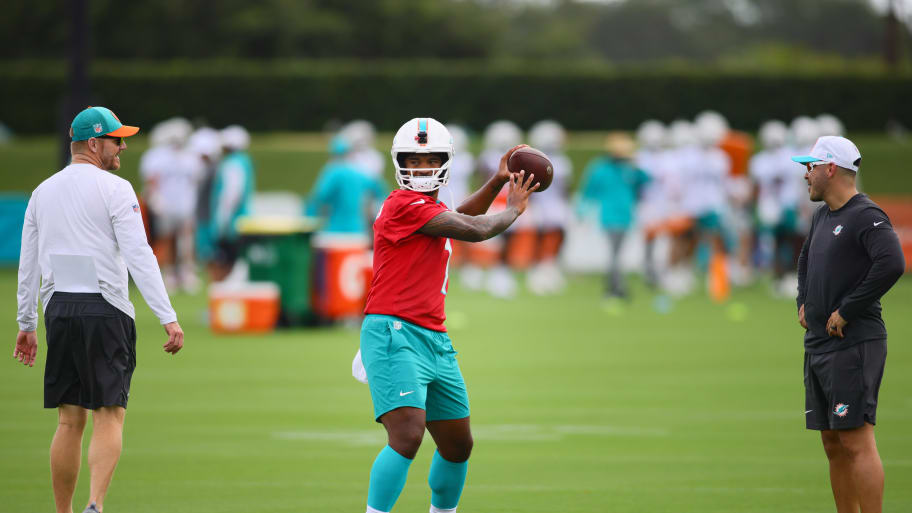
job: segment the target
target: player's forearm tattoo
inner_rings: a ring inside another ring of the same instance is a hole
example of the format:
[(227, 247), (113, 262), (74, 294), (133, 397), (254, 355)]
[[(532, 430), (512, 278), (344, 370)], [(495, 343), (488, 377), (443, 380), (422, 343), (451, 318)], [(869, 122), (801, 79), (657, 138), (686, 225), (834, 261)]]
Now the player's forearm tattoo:
[(422, 226), (418, 231), (423, 234), (443, 237), (470, 242), (479, 242), (495, 236), (502, 232), (514, 222), (520, 213), (515, 207), (509, 207), (505, 210), (496, 214), (476, 216), (470, 216), (451, 211), (439, 214)]

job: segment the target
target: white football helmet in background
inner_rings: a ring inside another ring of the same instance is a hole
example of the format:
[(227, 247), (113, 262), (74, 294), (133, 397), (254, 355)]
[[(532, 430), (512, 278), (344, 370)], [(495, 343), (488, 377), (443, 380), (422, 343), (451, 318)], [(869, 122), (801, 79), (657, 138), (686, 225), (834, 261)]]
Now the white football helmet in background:
[(717, 112), (708, 110), (702, 112), (696, 116), (694, 123), (698, 140), (704, 146), (714, 146), (718, 145), (729, 131), (729, 125), (725, 117)]
[(552, 120), (544, 120), (536, 123), (529, 129), (529, 141), (530, 145), (548, 154), (556, 153), (562, 151), (566, 140), (566, 132), (560, 123)]
[(239, 125), (231, 125), (219, 131), (222, 142), (222, 146), (234, 151), (242, 151), (248, 149), (250, 142), (250, 135), (246, 129)]
[(373, 147), (375, 139), (375, 128), (371, 122), (364, 120), (355, 120), (348, 123), (340, 129), (340, 134), (351, 144), (353, 149), (356, 150)]
[(820, 134), (820, 128), (815, 120), (807, 116), (799, 116), (794, 119), (790, 126), (790, 135), (792, 139), (792, 143), (799, 148), (811, 148), (815, 143)]
[(769, 120), (762, 124), (759, 131), (759, 138), (762, 146), (766, 149), (773, 149), (781, 147), (787, 143), (788, 137), (788, 128), (783, 121), (776, 120)]
[(669, 125), (668, 136), (671, 147), (680, 148), (694, 145), (698, 142), (695, 132), (695, 127), (688, 120), (679, 119), (674, 121)]
[(645, 120), (638, 128), (636, 135), (637, 143), (643, 148), (654, 150), (661, 148), (667, 137), (665, 126), (659, 120)]
[(464, 152), (469, 150), (469, 137), (467, 132), (462, 126), (450, 123), (450, 124), (445, 125), (447, 129), (450, 133), (453, 139), (454, 151), (457, 152)]
[(485, 149), (492, 149), (502, 153), (521, 143), (522, 139), (522, 132), (516, 124), (510, 121), (502, 120), (491, 123), (486, 129), (483, 137)]
[(816, 119), (818, 125), (820, 137), (829, 135), (836, 136), (844, 136), (844, 127), (841, 121), (833, 115), (824, 113), (819, 115)]
[[(394, 138), (391, 150), (391, 154), (396, 174), (397, 184), (402, 188), (420, 192), (427, 192), (436, 190), (440, 187), (447, 184), (449, 177), (448, 170), (454, 155), (454, 144), (453, 137), (443, 124), (432, 118), (414, 118), (401, 126)], [(424, 154), (440, 154), (443, 160), (441, 167), (437, 168), (406, 168), (405, 163), (405, 156), (413, 153)], [(416, 171), (424, 172), (428, 171), (432, 172), (430, 176), (415, 176)]]

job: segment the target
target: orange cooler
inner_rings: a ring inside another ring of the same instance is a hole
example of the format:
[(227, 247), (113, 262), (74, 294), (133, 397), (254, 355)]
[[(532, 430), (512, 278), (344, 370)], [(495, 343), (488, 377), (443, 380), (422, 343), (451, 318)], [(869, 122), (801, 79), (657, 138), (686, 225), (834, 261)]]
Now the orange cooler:
[(273, 330), (279, 317), (280, 305), (280, 294), (278, 286), (270, 282), (246, 282), (244, 283), (216, 283), (209, 287), (209, 312), (211, 328), (216, 333), (265, 333)]
[(314, 310), (319, 317), (328, 320), (334, 320), (362, 315), (372, 275), (372, 260), (366, 236), (359, 235), (318, 233), (313, 239), (314, 259), (313, 293), (312, 300)]

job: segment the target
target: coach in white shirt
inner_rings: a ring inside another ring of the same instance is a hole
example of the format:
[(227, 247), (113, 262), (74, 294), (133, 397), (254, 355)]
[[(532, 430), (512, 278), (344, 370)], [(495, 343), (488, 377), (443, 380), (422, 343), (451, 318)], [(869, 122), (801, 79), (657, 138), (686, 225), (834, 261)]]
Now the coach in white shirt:
[(53, 490), (58, 513), (70, 513), (81, 460), (82, 436), (90, 409), (94, 427), (89, 452), (91, 487), (86, 513), (99, 512), (121, 452), (123, 424), (132, 374), (136, 366), (134, 311), (128, 295), (128, 270), (144, 298), (163, 326), (168, 337), (163, 350), (173, 355), (183, 347), (183, 334), (165, 289), (157, 262), (146, 239), (137, 198), (128, 181), (111, 173), (120, 167), (119, 153), (127, 148), (124, 138), (138, 133), (138, 127), (124, 126), (111, 111), (103, 107), (90, 107), (77, 114), (70, 128), (72, 163), (40, 184), (32, 193), (25, 215), (19, 269), (18, 300), (18, 333), (13, 357), (32, 367), (37, 353), (37, 304), (40, 283), (48, 348), (44, 382), (44, 407), (59, 409), (59, 423), (50, 449)]

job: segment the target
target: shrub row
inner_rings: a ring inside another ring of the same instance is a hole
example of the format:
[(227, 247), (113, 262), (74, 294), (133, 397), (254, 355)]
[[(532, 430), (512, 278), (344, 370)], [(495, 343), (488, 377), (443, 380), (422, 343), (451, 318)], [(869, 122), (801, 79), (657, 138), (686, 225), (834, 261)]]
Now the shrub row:
[[(331, 119), (365, 118), (374, 121), (380, 129), (393, 130), (408, 117), (426, 115), (480, 129), (494, 119), (509, 118), (526, 127), (543, 118), (553, 118), (576, 130), (631, 129), (647, 117), (666, 121), (691, 117), (707, 107), (724, 113), (736, 128), (752, 130), (768, 118), (790, 119), (799, 114), (834, 113), (852, 130), (881, 130), (889, 120), (912, 126), (912, 76), (877, 73), (848, 74), (713, 73), (683, 69), (659, 71), (621, 71), (602, 67), (465, 64), (406, 62), (364, 65), (347, 61), (333, 65), (325, 63), (308, 65), (234, 65), (223, 63), (96, 65), (90, 75), (91, 103), (109, 106), (123, 118), (145, 126), (174, 115), (204, 120), (216, 126), (239, 122), (254, 131), (319, 130)], [(66, 80), (62, 63), (19, 67), (0, 77), (0, 119), (18, 133), (49, 133), (74, 114), (65, 107)]]

